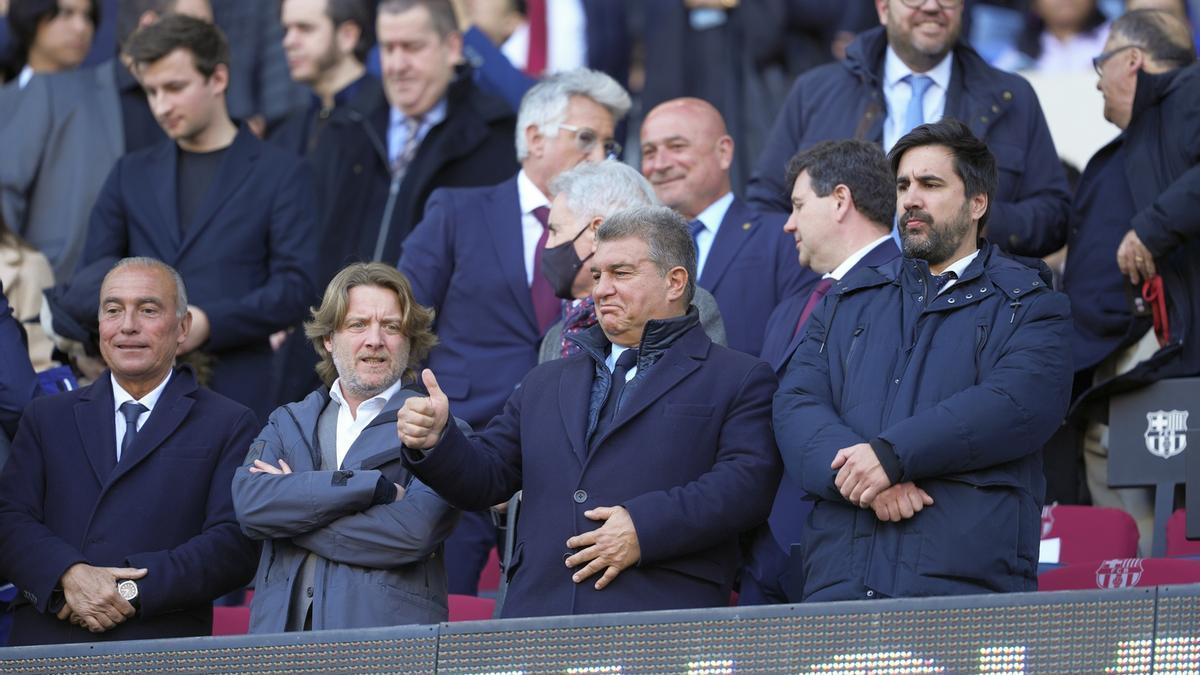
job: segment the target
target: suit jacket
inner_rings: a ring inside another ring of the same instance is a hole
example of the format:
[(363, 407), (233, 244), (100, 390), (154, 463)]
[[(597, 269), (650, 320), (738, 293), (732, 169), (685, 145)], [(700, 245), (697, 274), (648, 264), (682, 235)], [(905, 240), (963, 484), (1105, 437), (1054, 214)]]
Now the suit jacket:
[[(716, 606), (727, 604), (739, 557), (738, 534), (762, 522), (778, 479), (780, 462), (768, 420), (776, 379), (766, 364), (744, 354), (712, 344), (698, 324), (681, 334), (644, 373), (638, 386), (626, 389), (614, 421), (588, 441), (596, 363), (603, 355), (589, 352), (543, 364), (534, 369), (507, 401), (503, 413), (471, 440), (450, 424), (438, 446), (427, 454), (406, 452), (406, 460), (415, 474), (458, 507), (477, 510), (524, 490), (514, 550), (506, 572), (509, 582), (503, 617), (556, 615)], [(583, 514), (594, 507), (624, 505), (635, 524), (641, 550), (640, 562), (626, 569), (603, 591), (594, 590), (595, 578), (576, 585), (563, 563), (567, 538), (600, 526)]]
[(761, 352), (766, 323), (773, 310), (780, 302), (809, 288), (817, 281), (818, 275), (797, 264), (794, 239), (782, 230), (783, 220), (756, 213), (736, 197), (726, 212), (697, 283), (715, 296), (725, 322), (730, 347), (757, 356)]
[[(116, 462), (113, 391), (107, 371), (92, 386), (34, 400), (23, 416), (10, 459), (0, 476), (0, 574), (14, 581), (28, 602), (16, 609), (10, 645), (210, 635), (213, 599), (248, 582), (255, 568), (256, 546), (241, 534), (234, 513), (230, 487), (233, 476), (258, 428), (254, 415), (244, 407), (198, 386), (190, 369), (177, 369), (128, 451)], [(94, 634), (56, 618), (48, 609), (62, 573), (80, 561), (99, 566), (144, 567), (149, 573), (138, 581), (141, 613), (110, 631)]]
[(4, 158), (0, 163), (0, 208), (10, 228), (47, 256), (54, 268), (55, 278), (62, 283), (70, 278), (82, 254), (89, 215), (106, 176), (126, 147), (115, 72), (116, 60), (95, 67), (33, 78), (24, 90), (5, 90), (0, 103), (0, 144)]
[(317, 244), (311, 173), (297, 156), (260, 141), (243, 126), (226, 152), (220, 171), (186, 233), (181, 237), (176, 198), (177, 148), (172, 140), (122, 157), (112, 171), (92, 215), (84, 264), (109, 256), (151, 256), (174, 266), (185, 280), (190, 303), (206, 311), (211, 325), (211, 338), (200, 348), (216, 359), (210, 384), (215, 390), (248, 406), (265, 420), (270, 409), (271, 351), (267, 336), (304, 318), (308, 306), (320, 299), (313, 283)]
[(427, 366), (434, 371), (455, 412), (475, 428), (481, 428), (496, 415), (525, 374), (537, 364), (540, 336), (525, 268), (521, 217), (516, 177), (491, 187), (437, 190), (426, 207), (426, 217), (408, 238), (399, 266), (412, 283), (417, 301), (436, 310), (435, 330), (440, 340), (428, 358)]

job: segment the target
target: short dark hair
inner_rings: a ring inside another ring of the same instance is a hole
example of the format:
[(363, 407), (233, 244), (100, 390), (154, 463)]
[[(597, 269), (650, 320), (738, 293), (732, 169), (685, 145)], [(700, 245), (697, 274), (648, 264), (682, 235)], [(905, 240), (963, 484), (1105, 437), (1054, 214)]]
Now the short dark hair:
[(1166, 11), (1151, 9), (1141, 9), (1125, 13), (1112, 24), (1110, 32), (1123, 36), (1131, 43), (1151, 56), (1155, 61), (1175, 64), (1181, 67), (1192, 63), (1197, 59), (1190, 30), (1179, 18)]
[(920, 125), (901, 138), (893, 147), (888, 155), (894, 181), (902, 158), (907, 151), (924, 146), (945, 146), (954, 156), (954, 171), (963, 182), (965, 195), (968, 199), (980, 194), (986, 194), (989, 206), (979, 220), (978, 227), (983, 229), (990, 213), (997, 182), (997, 172), (995, 159), (985, 143), (974, 135), (968, 126), (957, 119), (945, 118), (937, 122)]
[(380, 0), (378, 7), (378, 13), (401, 14), (417, 6), (425, 7), (429, 13), (434, 30), (443, 40), (451, 34), (459, 32), (458, 19), (453, 6), (449, 0)]
[(174, 10), (178, 0), (119, 0), (116, 17), (115, 31), (117, 47), (123, 47), (131, 36), (138, 28), (140, 19), (146, 12), (151, 11), (162, 16)]
[(331, 21), (335, 29), (344, 23), (351, 22), (360, 28), (360, 37), (354, 49), (354, 57), (361, 63), (365, 63), (369, 53), (375, 42), (372, 8), (367, 0), (326, 0), (326, 14)]
[(133, 34), (126, 47), (126, 52), (139, 67), (156, 62), (178, 49), (185, 49), (193, 55), (196, 69), (206, 78), (211, 77), (218, 65), (229, 66), (229, 48), (226, 38), (218, 27), (205, 21), (181, 14), (170, 14)]
[(878, 144), (856, 139), (821, 142), (794, 155), (788, 163), (786, 177), (787, 184), (793, 188), (801, 173), (807, 172), (814, 192), (820, 197), (828, 196), (840, 183), (850, 190), (856, 209), (878, 226), (891, 230), (896, 208), (895, 175), (889, 168), (888, 161)]
[[(54, 19), (60, 11), (59, 0), (12, 0), (6, 17), (10, 27), (22, 66), (27, 62), (29, 51), (33, 45), (39, 25), (43, 22)], [(94, 28), (100, 24), (100, 0), (89, 0), (91, 8), (88, 14)]]

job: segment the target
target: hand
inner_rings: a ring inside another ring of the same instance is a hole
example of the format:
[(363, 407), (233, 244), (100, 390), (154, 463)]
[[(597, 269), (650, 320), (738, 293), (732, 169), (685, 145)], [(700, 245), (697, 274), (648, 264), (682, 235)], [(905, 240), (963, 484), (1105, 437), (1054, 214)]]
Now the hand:
[(206, 313), (198, 307), (190, 304), (187, 309), (192, 316), (192, 320), (189, 332), (178, 352), (181, 355), (188, 353), (198, 348), (207, 341), (210, 335), (210, 324)]
[(254, 460), (254, 465), (249, 468), (249, 472), (252, 474), (264, 473), (274, 475), (285, 475), (293, 473), (289, 465), (281, 458), (277, 467), (259, 459)]
[(1144, 245), (1134, 230), (1130, 229), (1123, 238), (1117, 250), (1117, 264), (1122, 274), (1128, 277), (1132, 283), (1137, 284), (1154, 277), (1156, 273), (1156, 268), (1153, 255)]
[(890, 486), (890, 482), (871, 446), (866, 443), (861, 443), (839, 450), (830, 468), (838, 471), (834, 481), (842, 496), (856, 506), (869, 507), (873, 499), (883, 490)]
[(905, 482), (893, 486), (882, 491), (876, 496), (871, 505), (878, 519), (884, 521), (898, 522), (911, 518), (925, 507), (930, 506), (934, 503), (931, 496), (912, 482)]
[(83, 563), (77, 563), (68, 569), (61, 578), (66, 603), (57, 616), (62, 620), (73, 614), (81, 619), (84, 627), (95, 633), (111, 629), (134, 615), (137, 611), (117, 592), (117, 581), (123, 579), (139, 579), (147, 574), (147, 569), (129, 568), (96, 567)]
[(438, 443), (447, 423), (449, 415), (449, 400), (440, 388), (432, 371), (426, 368), (422, 373), (422, 379), (429, 393), (429, 397), (411, 397), (406, 400), (403, 406), (397, 413), (397, 429), (398, 437), (405, 446), (411, 449), (423, 450), (432, 448)]
[(245, 120), (247, 126), (252, 133), (259, 139), (263, 138), (267, 124), (266, 118), (263, 115), (259, 114), (250, 117)]
[(579, 583), (603, 570), (603, 575), (595, 584), (595, 590), (601, 590), (613, 581), (622, 571), (640, 560), (640, 547), (634, 523), (623, 506), (597, 508), (584, 512), (585, 517), (597, 521), (605, 521), (599, 529), (569, 538), (565, 544), (571, 549), (583, 549), (566, 559), (566, 566), (571, 569), (587, 562), (586, 567), (572, 575), (572, 581)]
[(269, 337), (269, 341), (272, 351), (277, 351), (284, 343), (287, 338), (291, 333), (291, 329), (285, 329), (271, 334)]

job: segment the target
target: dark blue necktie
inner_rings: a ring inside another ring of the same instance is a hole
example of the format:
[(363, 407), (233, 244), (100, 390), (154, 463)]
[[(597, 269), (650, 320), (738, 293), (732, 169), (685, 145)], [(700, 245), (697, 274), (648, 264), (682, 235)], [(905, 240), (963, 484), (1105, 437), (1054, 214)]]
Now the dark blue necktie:
[(699, 220), (694, 220), (688, 223), (691, 236), (694, 242), (696, 242), (698, 249), (698, 244), (697, 240), (698, 234), (704, 230), (705, 226), (703, 222)]
[(147, 407), (135, 401), (127, 401), (120, 406), (119, 410), (124, 417), (126, 422), (126, 427), (125, 432), (117, 458), (118, 462), (130, 448), (137, 433), (137, 421), (140, 415), (148, 410)]
[(604, 405), (600, 414), (595, 435), (598, 438), (602, 431), (610, 426), (616, 415), (619, 400), (626, 383), (626, 378), (630, 370), (637, 365), (638, 349), (626, 349), (617, 359), (612, 374), (611, 385)]
[(945, 286), (952, 280), (957, 279), (957, 274), (952, 271), (939, 275), (935, 275), (933, 278), (936, 285), (936, 292), (940, 293)]

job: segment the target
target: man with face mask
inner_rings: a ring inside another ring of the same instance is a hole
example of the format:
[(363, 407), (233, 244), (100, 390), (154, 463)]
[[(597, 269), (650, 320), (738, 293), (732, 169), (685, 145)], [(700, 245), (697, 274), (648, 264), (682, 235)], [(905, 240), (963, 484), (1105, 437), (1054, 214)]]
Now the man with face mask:
[[(548, 220), (548, 235), (541, 261), (541, 270), (558, 298), (564, 299), (564, 318), (548, 329), (539, 349), (538, 363), (578, 354), (581, 347), (571, 338), (597, 323), (595, 304), (590, 294), (594, 283), (585, 263), (595, 254), (595, 231), (612, 213), (629, 208), (659, 205), (652, 185), (634, 169), (616, 160), (606, 160), (598, 164), (583, 164), (557, 177), (550, 185), (552, 200)], [(710, 293), (697, 286), (692, 302), (698, 311), (701, 324), (713, 343), (726, 345), (724, 324), (715, 300)]]

